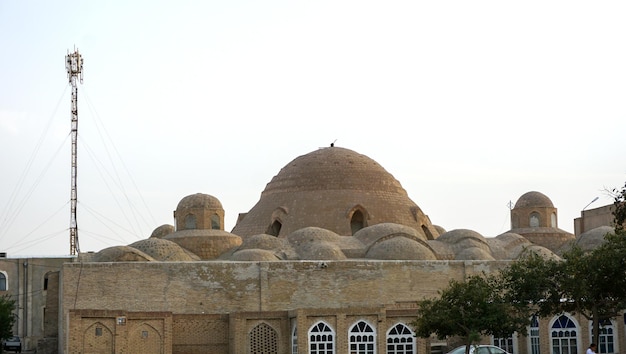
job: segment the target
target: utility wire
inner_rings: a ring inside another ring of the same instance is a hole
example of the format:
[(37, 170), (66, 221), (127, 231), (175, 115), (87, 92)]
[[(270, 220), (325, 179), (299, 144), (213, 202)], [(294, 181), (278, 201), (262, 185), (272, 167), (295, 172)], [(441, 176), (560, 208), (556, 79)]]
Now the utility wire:
[[(13, 206), (16, 201), (18, 195), (26, 180), (26, 176), (29, 174), (36, 156), (37, 156), (46, 137), (63, 98), (67, 91), (67, 84), (65, 87), (52, 113), (48, 119), (47, 124), (43, 130), (41, 135), (32, 153), (27, 161), (26, 165), (19, 178), (16, 186), (13, 190), (8, 200), (3, 212), (0, 216), (0, 240), (2, 239), (12, 224), (15, 218), (19, 213)], [(25, 204), (26, 200), (23, 200), (20, 204)]]
[[(105, 135), (109, 142), (118, 160), (120, 161), (121, 165), (132, 183), (135, 190), (139, 196), (152, 221), (151, 225), (143, 216), (140, 212), (138, 216), (142, 219), (143, 223), (149, 227), (156, 224), (156, 221), (150, 210), (133, 177), (112, 140), (112, 139), (91, 101), (87, 92), (85, 92), (85, 95), (88, 106), (92, 111), (93, 116), (96, 118), (96, 127), (100, 135), (100, 138), (105, 148), (108, 146), (105, 141)], [(106, 149), (109, 160), (113, 167), (113, 169), (118, 180), (118, 185), (129, 205), (136, 223), (141, 231), (141, 228), (137, 219), (137, 209), (130, 199), (126, 190), (121, 182), (121, 178), (119, 174), (110, 152), (109, 149)]]

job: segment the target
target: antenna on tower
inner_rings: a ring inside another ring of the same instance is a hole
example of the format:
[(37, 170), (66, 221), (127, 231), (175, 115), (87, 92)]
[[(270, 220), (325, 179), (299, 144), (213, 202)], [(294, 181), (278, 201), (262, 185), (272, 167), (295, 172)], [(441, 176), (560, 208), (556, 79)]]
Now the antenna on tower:
[(71, 102), (71, 196), (70, 227), (70, 255), (75, 255), (80, 252), (78, 240), (76, 211), (77, 203), (77, 138), (78, 124), (77, 95), (78, 91), (77, 84), (77, 78), (82, 85), (83, 79), (83, 60), (76, 47), (73, 53), (68, 52), (66, 56), (66, 68), (69, 82), (72, 87)]

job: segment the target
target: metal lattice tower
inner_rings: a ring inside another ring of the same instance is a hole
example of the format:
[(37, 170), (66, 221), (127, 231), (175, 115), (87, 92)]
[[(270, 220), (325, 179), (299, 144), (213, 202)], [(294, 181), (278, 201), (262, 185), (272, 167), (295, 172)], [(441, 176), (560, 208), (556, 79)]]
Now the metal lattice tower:
[(71, 197), (70, 232), (70, 254), (75, 255), (80, 251), (78, 242), (76, 208), (77, 210), (77, 143), (78, 121), (77, 98), (78, 89), (77, 84), (77, 78), (82, 85), (83, 79), (83, 59), (76, 48), (73, 53), (66, 54), (66, 68), (69, 82), (72, 86), (71, 103)]

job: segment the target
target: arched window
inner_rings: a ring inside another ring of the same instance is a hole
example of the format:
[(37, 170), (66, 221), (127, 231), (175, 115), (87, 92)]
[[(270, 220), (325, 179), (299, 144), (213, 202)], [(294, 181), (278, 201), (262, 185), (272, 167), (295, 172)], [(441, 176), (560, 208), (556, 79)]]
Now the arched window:
[(492, 337), (492, 344), (497, 347), (498, 347), (509, 353), (516, 353), (515, 348), (514, 341), (514, 337), (513, 335), (511, 336), (498, 338), (496, 337)]
[(317, 322), (309, 331), (309, 354), (334, 354), (334, 332), (326, 323), (322, 322)]
[(276, 331), (272, 327), (265, 323), (260, 323), (251, 330), (249, 334), (249, 354), (278, 354), (278, 337)]
[(6, 291), (7, 289), (7, 278), (5, 273), (4, 272), (0, 272), (0, 291)]
[(297, 325), (295, 321), (293, 322), (293, 326), (291, 338), (291, 353), (294, 354), (298, 354), (297, 335)]
[(365, 222), (363, 213), (359, 210), (356, 210), (352, 215), (350, 222), (352, 235), (353, 235), (358, 231), (365, 227)]
[(555, 319), (551, 327), (550, 337), (553, 354), (574, 354), (578, 353), (577, 338), (577, 326), (569, 316), (565, 315), (561, 315)]
[[(612, 354), (617, 352), (617, 343), (615, 340), (615, 328), (611, 320), (607, 320), (600, 321), (599, 338), (599, 343), (597, 343), (598, 349), (597, 353), (602, 354)], [(593, 326), (591, 321), (589, 322), (590, 334), (590, 342), (594, 341), (593, 340)]]
[(398, 323), (388, 331), (386, 340), (387, 346), (387, 354), (415, 354), (415, 336), (413, 331), (409, 327), (402, 323)]
[(270, 226), (267, 231), (266, 234), (274, 236), (278, 236), (282, 227), (282, 225), (280, 221), (278, 220), (274, 220), (274, 221)]
[(557, 217), (556, 213), (551, 213), (551, 227), (555, 228), (558, 227), (557, 224)]
[(531, 227), (539, 227), (540, 225), (540, 216), (538, 213), (534, 212), (530, 214), (529, 225)]
[(221, 228), (220, 219), (219, 215), (215, 214), (214, 214), (212, 215), (211, 216), (211, 229), (216, 230), (220, 230)]
[(188, 214), (185, 218), (185, 229), (196, 229), (197, 227), (197, 223), (195, 215), (191, 214)]
[(350, 328), (349, 333), (349, 350), (351, 354), (375, 354), (376, 340), (376, 335), (374, 330), (369, 324), (364, 321), (359, 321)]
[(529, 333), (529, 337), (531, 353), (529, 354), (540, 354), (540, 334), (538, 317), (537, 316), (533, 316), (531, 320), (530, 328)]
[(49, 276), (50, 272), (49, 272), (45, 274), (44, 277), (43, 289), (45, 292), (48, 288), (49, 282), (48, 284), (49, 280)]

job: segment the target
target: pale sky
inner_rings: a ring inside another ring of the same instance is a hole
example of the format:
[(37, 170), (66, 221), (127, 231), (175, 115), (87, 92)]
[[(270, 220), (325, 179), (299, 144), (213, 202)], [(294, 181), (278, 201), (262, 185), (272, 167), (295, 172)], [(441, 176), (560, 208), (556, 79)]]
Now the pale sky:
[(626, 179), (626, 2), (621, 1), (272, 1), (61, 1), (0, 0), (0, 251), (12, 255), (48, 256), (69, 254), (70, 172), (70, 90), (64, 65), (65, 55), (76, 47), (84, 58), (84, 83), (79, 86), (78, 193), (78, 230), (80, 251), (93, 251), (146, 239), (157, 226), (174, 223), (173, 212), (181, 198), (198, 192), (213, 195), (221, 201), (226, 213), (226, 231), (232, 230), (238, 214), (253, 208), (265, 186), (290, 160), (331, 144), (366, 154), (390, 172), (434, 223), (448, 230), (469, 229), (491, 238), (510, 229), (508, 204), (530, 190), (545, 193), (558, 209), (559, 228), (573, 233), (573, 220), (592, 199), (600, 197), (589, 209), (613, 203), (604, 190), (623, 186)]

